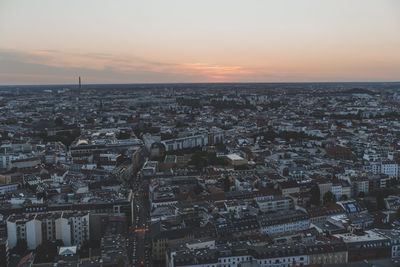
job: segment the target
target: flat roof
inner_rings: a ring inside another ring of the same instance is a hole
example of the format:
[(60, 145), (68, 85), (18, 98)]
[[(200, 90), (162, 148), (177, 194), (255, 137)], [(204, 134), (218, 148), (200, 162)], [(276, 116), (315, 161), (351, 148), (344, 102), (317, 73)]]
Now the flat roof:
[(225, 157), (229, 158), (231, 160), (245, 160), (243, 158), (236, 154), (230, 154)]

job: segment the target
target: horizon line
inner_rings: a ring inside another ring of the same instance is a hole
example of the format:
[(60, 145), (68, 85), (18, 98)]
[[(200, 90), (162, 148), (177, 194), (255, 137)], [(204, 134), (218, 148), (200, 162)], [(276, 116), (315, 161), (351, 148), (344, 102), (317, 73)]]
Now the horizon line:
[[(342, 81), (344, 82), (338, 81), (322, 81), (318, 82), (314, 81), (289, 82), (152, 82), (130, 83), (86, 83), (82, 84), (82, 88), (86, 85), (92, 86), (99, 85), (157, 85), (168, 84), (172, 85), (187, 84), (193, 84), (191, 85), (200, 84), (329, 84), (342, 83), (346, 84), (355, 83), (363, 84), (368, 83), (400, 83), (400, 79), (399, 81)], [(30, 86), (80, 86), (74, 83), (69, 84), (63, 83), (48, 83), (46, 84), (0, 84), (0, 87), (6, 87), (19, 86), (23, 87)]]

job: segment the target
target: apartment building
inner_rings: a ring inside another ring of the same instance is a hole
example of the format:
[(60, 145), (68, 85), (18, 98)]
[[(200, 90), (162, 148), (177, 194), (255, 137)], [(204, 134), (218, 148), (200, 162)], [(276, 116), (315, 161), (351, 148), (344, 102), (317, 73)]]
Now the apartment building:
[(260, 229), (261, 234), (270, 234), (272, 235), (292, 231), (299, 231), (307, 229), (310, 227), (310, 219), (308, 215), (304, 212), (300, 210), (287, 210), (289, 211), (284, 211), (271, 214), (263, 215), (259, 217)]
[(71, 212), (62, 212), (60, 213), (51, 213), (11, 216), (8, 217), (6, 222), (7, 226), (7, 231), (9, 243), (9, 247), (12, 248), (17, 244), (18, 240), (25, 240), (27, 243), (28, 249), (34, 249), (46, 240), (62, 240), (66, 246), (75, 245), (82, 245), (85, 241), (89, 240), (90, 235), (89, 230), (89, 213)]
[(260, 210), (261, 211), (265, 213), (271, 212), (282, 211), (290, 210), (294, 208), (294, 204), (293, 199), (289, 197), (277, 196), (262, 196), (264, 197), (259, 197), (255, 198), (255, 201), (257, 205)]
[(165, 151), (170, 151), (184, 149), (188, 148), (201, 147), (211, 144), (222, 143), (224, 140), (224, 133), (222, 132), (206, 132), (201, 134), (197, 134), (189, 136), (177, 138), (166, 140), (161, 141), (161, 142), (165, 147)]

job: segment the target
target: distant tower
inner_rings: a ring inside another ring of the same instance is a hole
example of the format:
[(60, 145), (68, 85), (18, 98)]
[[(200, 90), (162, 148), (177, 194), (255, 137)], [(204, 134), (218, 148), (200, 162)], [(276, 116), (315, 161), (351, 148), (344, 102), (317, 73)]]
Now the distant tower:
[(79, 75), (79, 91), (81, 88), (81, 77)]

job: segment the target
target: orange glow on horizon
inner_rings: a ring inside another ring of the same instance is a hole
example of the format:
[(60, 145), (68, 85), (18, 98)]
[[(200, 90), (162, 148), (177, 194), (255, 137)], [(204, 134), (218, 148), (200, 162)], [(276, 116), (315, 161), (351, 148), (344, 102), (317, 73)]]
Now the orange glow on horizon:
[(0, 6), (0, 32), (2, 39), (0, 46), (0, 84), (72, 83), (76, 76), (84, 76), (87, 83), (149, 83), (180, 82), (247, 82), (346, 81), (398, 81), (400, 77), (400, 22), (399, 16), (400, 4), (399, 0), (313, 0), (291, 1), (260, 0), (237, 1), (228, 0), (210, 1), (162, 0), (144, 1), (116, 0), (112, 3), (104, 0), (70, 1), (36, 0), (4, 0)]

